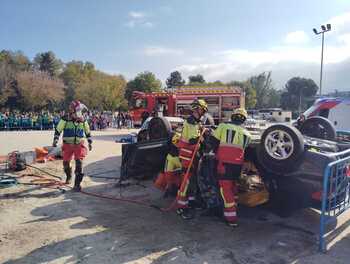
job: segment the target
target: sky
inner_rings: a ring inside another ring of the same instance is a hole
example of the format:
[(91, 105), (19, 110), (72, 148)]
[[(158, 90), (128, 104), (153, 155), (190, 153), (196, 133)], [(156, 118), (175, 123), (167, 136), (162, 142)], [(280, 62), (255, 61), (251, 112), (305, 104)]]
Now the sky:
[(51, 50), (65, 62), (72, 60), (91, 61), (99, 70), (114, 74), (122, 74), (128, 79), (132, 79), (139, 73), (147, 70), (152, 72), (164, 82), (173, 70), (179, 70), (184, 78), (196, 74), (202, 74), (207, 81), (220, 81), (244, 80), (252, 75), (271, 70), (274, 86), (281, 90), (288, 79), (295, 76), (313, 78), (318, 85), (320, 73), (321, 37), (314, 34), (312, 30), (326, 23), (332, 23), (332, 31), (325, 33), (323, 91), (350, 90), (350, 0), (239, 0), (99, 0), (62, 0), (58, 1), (36, 0), (0, 0), (0, 49), (20, 50), (32, 59), (37, 53)]

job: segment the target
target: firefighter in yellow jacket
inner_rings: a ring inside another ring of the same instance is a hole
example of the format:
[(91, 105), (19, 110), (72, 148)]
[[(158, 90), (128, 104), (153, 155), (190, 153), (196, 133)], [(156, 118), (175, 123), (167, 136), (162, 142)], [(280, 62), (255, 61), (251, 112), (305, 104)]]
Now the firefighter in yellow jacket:
[[(179, 157), (183, 168), (185, 173), (190, 165), (191, 159), (194, 153), (195, 147), (198, 142), (200, 135), (202, 127), (200, 121), (201, 117), (208, 111), (207, 103), (201, 99), (197, 99), (192, 102), (191, 106), (192, 110), (191, 116), (184, 122), (183, 128), (180, 139), (178, 144), (179, 152)], [(184, 188), (178, 191), (177, 200), (177, 213), (184, 219), (190, 219), (194, 217), (193, 211), (190, 209), (196, 206), (195, 198), (196, 184), (196, 180), (194, 176), (196, 169), (196, 164), (193, 164), (190, 171), (191, 175), (190, 177), (190, 181), (185, 184)]]
[(241, 126), (247, 118), (247, 113), (245, 109), (239, 108), (240, 109), (235, 109), (231, 117), (231, 123), (221, 123), (213, 133), (210, 139), (211, 144), (213, 147), (216, 154), (216, 158), (218, 163), (217, 168), (217, 172), (220, 191), (224, 204), (224, 217), (228, 225), (235, 227), (237, 225), (237, 213), (235, 197), (237, 194), (237, 189), (236, 182), (239, 178), (244, 160), (244, 153), (245, 149), (249, 144), (251, 137), (250, 133), (246, 129)]
[(163, 191), (165, 191), (165, 196), (176, 194), (177, 191), (181, 183), (182, 170), (182, 166), (179, 157), (179, 152), (177, 146), (180, 136), (178, 133), (175, 133), (172, 138), (168, 153), (166, 159), (164, 169), (158, 176), (154, 184), (158, 188)]
[(69, 184), (71, 182), (72, 170), (70, 163), (74, 155), (75, 163), (75, 181), (73, 190), (78, 192), (82, 189), (80, 185), (84, 176), (83, 171), (83, 160), (87, 154), (87, 149), (84, 144), (84, 138), (86, 137), (88, 141), (88, 145), (90, 152), (92, 149), (92, 143), (89, 125), (82, 115), (82, 110), (87, 107), (76, 100), (70, 104), (69, 109), (69, 114), (61, 119), (55, 129), (54, 139), (53, 142), (53, 146), (56, 147), (61, 133), (63, 132), (63, 143), (62, 147), (63, 159), (63, 163), (64, 171), (66, 175), (66, 183)]

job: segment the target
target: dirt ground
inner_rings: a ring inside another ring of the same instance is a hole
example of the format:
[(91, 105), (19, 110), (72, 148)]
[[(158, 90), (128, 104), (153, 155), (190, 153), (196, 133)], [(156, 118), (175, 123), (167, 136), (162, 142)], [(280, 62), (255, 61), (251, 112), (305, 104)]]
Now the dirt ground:
[[(240, 225), (236, 230), (226, 226), (217, 219), (202, 217), (189, 221), (183, 221), (173, 212), (161, 212), (155, 209), (134, 204), (103, 199), (79, 193), (29, 186), (20, 185), (0, 190), (0, 263), (151, 263), (222, 263), (238, 264), (330, 263), (349, 263), (350, 253), (349, 216), (343, 219), (344, 223), (338, 237), (326, 255), (317, 252), (317, 240), (319, 220), (319, 212), (309, 209), (300, 211), (290, 218), (280, 218), (264, 208), (240, 208)], [(171, 202), (162, 199), (162, 194), (153, 188), (151, 182), (144, 182), (124, 188), (119, 188), (115, 186), (121, 160), (121, 144), (113, 142), (117, 134), (127, 134), (127, 130), (109, 130), (93, 133), (94, 145), (85, 162), (85, 173), (90, 175), (111, 177), (113, 179), (104, 179), (85, 177), (83, 187), (85, 191), (106, 195), (141, 200), (148, 203), (165, 206)], [(36, 146), (50, 145), (52, 141), (52, 132), (0, 132), (0, 156), (14, 150), (30, 150)], [(63, 175), (60, 160), (41, 165), (52, 173)]]

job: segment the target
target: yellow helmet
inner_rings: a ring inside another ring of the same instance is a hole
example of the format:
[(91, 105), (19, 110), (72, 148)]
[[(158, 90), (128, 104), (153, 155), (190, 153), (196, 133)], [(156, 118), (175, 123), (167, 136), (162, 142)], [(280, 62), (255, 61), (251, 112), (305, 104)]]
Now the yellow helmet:
[(191, 106), (193, 111), (194, 110), (198, 108), (200, 108), (205, 112), (209, 111), (208, 110), (208, 106), (206, 102), (204, 101), (206, 100), (200, 99), (196, 99), (192, 102)]
[(232, 114), (232, 116), (239, 115), (245, 119), (247, 119), (248, 115), (246, 110), (243, 108), (237, 108), (236, 110), (235, 108)]

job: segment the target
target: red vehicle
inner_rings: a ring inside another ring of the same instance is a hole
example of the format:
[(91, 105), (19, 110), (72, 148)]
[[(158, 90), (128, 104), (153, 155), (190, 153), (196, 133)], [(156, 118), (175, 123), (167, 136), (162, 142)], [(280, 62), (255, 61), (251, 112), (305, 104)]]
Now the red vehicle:
[(216, 123), (223, 121), (228, 121), (233, 109), (240, 107), (244, 107), (245, 103), (245, 97), (240, 88), (231, 86), (182, 86), (168, 92), (156, 92), (146, 93), (135, 91), (133, 94), (133, 104), (130, 112), (135, 125), (141, 125), (142, 120), (155, 113), (159, 116), (177, 116), (185, 118), (189, 115), (190, 105), (194, 99), (203, 99), (207, 102), (209, 111)]

